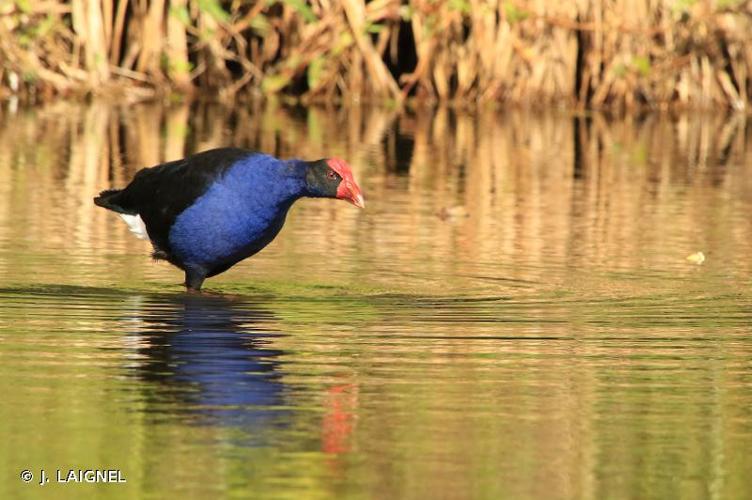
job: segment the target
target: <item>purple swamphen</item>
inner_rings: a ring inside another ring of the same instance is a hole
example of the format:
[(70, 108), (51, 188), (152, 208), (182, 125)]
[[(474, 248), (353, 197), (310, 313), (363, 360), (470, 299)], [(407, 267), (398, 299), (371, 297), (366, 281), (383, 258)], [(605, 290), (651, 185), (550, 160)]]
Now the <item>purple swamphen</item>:
[(257, 253), (272, 241), (282, 228), (291, 205), (300, 197), (322, 197), (344, 199), (360, 208), (364, 208), (364, 199), (348, 164), (337, 158), (308, 161), (295, 159), (281, 160), (266, 154), (235, 148), (219, 148), (196, 154), (183, 159), (140, 170), (126, 188), (102, 191), (94, 200), (95, 204), (118, 213), (137, 236), (150, 240), (154, 248), (153, 257), (167, 261), (185, 271), (185, 285), (189, 291), (199, 291), (206, 278), (222, 273), (240, 261)]

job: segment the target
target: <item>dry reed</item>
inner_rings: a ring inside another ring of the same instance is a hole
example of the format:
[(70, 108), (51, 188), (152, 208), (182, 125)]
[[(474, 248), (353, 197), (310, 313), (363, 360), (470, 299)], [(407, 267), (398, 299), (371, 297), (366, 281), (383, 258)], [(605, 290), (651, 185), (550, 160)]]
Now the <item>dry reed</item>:
[(581, 0), (562, 2), (523, 0), (281, 0), (264, 1), (176, 0), (11, 0), (0, 5), (0, 95), (18, 95), (31, 100), (79, 91), (101, 93), (120, 88), (138, 99), (174, 91), (189, 93), (199, 88), (203, 93), (232, 99), (240, 92), (297, 95), (308, 101), (376, 99), (399, 102), (412, 95), (421, 100), (466, 103), (504, 102), (626, 108), (678, 106), (747, 108), (751, 89), (752, 47), (746, 41), (752, 25), (752, 0)]

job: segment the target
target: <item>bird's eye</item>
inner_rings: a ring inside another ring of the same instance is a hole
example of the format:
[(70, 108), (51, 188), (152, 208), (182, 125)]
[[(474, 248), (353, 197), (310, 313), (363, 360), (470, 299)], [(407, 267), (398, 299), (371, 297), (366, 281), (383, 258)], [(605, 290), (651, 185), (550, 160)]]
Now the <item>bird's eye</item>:
[(327, 177), (330, 179), (335, 179), (336, 175), (335, 172), (330, 170), (327, 174)]

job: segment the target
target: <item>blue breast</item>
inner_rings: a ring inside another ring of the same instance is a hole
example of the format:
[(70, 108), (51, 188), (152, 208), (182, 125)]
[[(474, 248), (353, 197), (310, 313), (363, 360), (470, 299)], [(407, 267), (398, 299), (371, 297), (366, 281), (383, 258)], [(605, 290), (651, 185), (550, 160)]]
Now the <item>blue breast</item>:
[(257, 252), (270, 243), (282, 227), (288, 210), (294, 201), (303, 194), (304, 183), (294, 162), (282, 161), (267, 155), (256, 154), (240, 161), (228, 169), (222, 177), (214, 181), (206, 192), (177, 217), (169, 232), (169, 238), (172, 254), (186, 264), (201, 267), (209, 271), (215, 268), (230, 265)]

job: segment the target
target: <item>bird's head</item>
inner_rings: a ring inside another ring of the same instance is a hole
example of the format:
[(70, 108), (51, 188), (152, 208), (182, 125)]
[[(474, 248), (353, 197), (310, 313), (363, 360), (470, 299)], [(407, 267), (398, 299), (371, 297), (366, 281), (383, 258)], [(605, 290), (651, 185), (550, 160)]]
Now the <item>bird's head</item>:
[(306, 174), (306, 185), (309, 195), (315, 197), (325, 197), (341, 199), (345, 200), (360, 208), (365, 208), (364, 199), (360, 188), (355, 181), (350, 166), (343, 160), (336, 158), (332, 158), (310, 162)]

